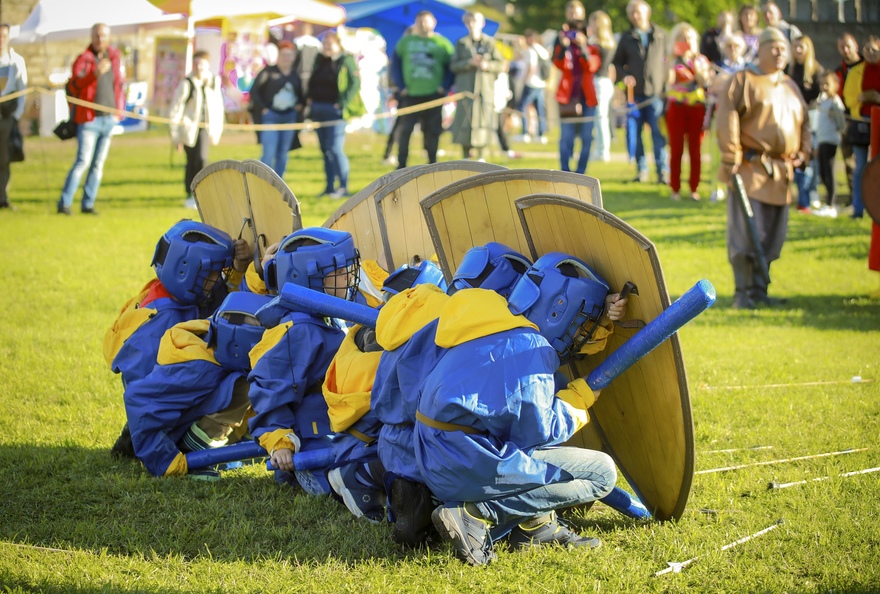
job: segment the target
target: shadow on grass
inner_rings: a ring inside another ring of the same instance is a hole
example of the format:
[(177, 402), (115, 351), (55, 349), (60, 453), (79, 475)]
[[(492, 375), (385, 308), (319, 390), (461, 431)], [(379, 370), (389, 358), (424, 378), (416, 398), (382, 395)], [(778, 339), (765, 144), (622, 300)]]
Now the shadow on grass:
[(373, 525), (353, 517), (341, 504), (329, 497), (314, 497), (294, 488), (277, 486), (261, 465), (227, 473), (217, 482), (196, 481), (188, 478), (152, 478), (137, 461), (116, 459), (110, 456), (109, 445), (96, 450), (75, 445), (44, 446), (0, 445), (0, 474), (5, 494), (0, 519), (0, 541), (22, 545), (142, 558), (172, 556), (187, 559), (207, 558), (227, 562), (294, 558), (299, 562), (326, 562), (329, 557), (340, 563), (355, 563), (376, 558), (402, 559), (423, 554), (404, 552), (392, 541), (388, 524)]

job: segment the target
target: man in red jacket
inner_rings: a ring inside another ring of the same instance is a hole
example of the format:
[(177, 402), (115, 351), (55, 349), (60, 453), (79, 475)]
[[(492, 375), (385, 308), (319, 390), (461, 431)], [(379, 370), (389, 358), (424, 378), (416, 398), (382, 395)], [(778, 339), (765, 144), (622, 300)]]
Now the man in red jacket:
[(78, 56), (73, 65), (70, 86), (74, 97), (95, 104), (97, 107), (72, 106), (72, 118), (78, 125), (77, 135), (78, 147), (76, 160), (67, 176), (57, 207), (58, 214), (70, 215), (73, 198), (83, 174), (88, 171), (82, 194), (81, 213), (95, 215), (94, 204), (102, 177), (103, 167), (110, 145), (111, 133), (119, 118), (103, 109), (123, 110), (125, 106), (123, 90), (124, 78), (121, 67), (121, 57), (119, 51), (109, 45), (110, 29), (107, 24), (97, 23), (92, 28), (92, 41), (87, 50)]

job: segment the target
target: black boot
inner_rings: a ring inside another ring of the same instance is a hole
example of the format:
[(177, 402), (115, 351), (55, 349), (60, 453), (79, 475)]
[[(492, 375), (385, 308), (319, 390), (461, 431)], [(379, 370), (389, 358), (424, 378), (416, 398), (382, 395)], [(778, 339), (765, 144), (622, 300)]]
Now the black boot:
[(131, 437), (131, 434), (127, 422), (123, 428), (120, 435), (114, 444), (111, 449), (111, 454), (118, 458), (136, 458)]
[(414, 548), (426, 545), (432, 540), (436, 540), (437, 535), (433, 525), (431, 515), (436, 506), (433, 501), (432, 494), (426, 485), (401, 478), (396, 478), (391, 485), (389, 503), (394, 519), (394, 524), (392, 530), (392, 538), (399, 544)]
[(754, 279), (754, 264), (752, 259), (746, 254), (736, 254), (731, 260), (734, 275), (735, 289), (734, 298), (732, 307), (735, 309), (755, 309), (755, 304), (751, 297)]

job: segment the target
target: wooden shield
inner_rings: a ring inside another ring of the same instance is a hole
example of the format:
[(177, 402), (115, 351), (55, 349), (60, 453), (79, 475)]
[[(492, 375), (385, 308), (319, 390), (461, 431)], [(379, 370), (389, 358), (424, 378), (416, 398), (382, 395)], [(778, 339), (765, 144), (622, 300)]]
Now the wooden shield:
[(388, 260), (389, 272), (404, 264), (411, 264), (416, 257), (420, 260), (430, 259), (436, 252), (421, 210), (420, 200), (439, 189), (460, 180), (489, 172), (505, 171), (505, 167), (477, 161), (460, 160), (426, 165), (416, 168), (405, 168), (405, 174), (397, 177), (377, 190), (374, 196), (380, 231), (384, 244), (384, 252)]
[[(684, 365), (677, 333), (609, 384), (591, 410), (591, 422), (587, 431), (573, 440), (574, 446), (595, 447), (594, 431), (647, 508), (660, 520), (677, 519), (682, 515), (690, 492), (694, 470), (694, 441), (691, 409)], [(520, 198), (515, 202), (529, 252), (534, 259), (551, 251), (560, 251), (579, 257), (588, 263), (618, 292), (628, 280), (636, 284), (639, 294), (630, 297), (626, 319), (649, 322), (669, 306), (670, 302), (655, 248), (649, 240), (620, 219), (594, 205), (565, 196), (538, 194)], [(638, 330), (618, 325), (604, 352), (572, 363), (570, 377), (583, 377)]]
[(466, 251), (472, 247), (494, 241), (508, 245), (524, 254), (528, 254), (528, 247), (514, 201), (523, 196), (538, 193), (560, 194), (601, 207), (602, 203), (599, 181), (595, 178), (573, 173), (535, 169), (500, 171), (476, 175), (448, 185), (422, 199), (421, 206), (441, 268), (449, 282)]
[(226, 232), (233, 238), (242, 237), (252, 244), (256, 242), (261, 258), (266, 248), (302, 226), (299, 202), (281, 178), (270, 168), (261, 162), (253, 160), (222, 160), (209, 165), (197, 174), (191, 185), (202, 221)]
[(394, 183), (396, 179), (409, 174), (410, 170), (419, 169), (425, 165), (418, 165), (410, 168), (395, 170), (382, 176), (349, 198), (325, 222), (322, 226), (330, 228), (349, 232), (353, 237), (354, 241), (360, 252), (362, 259), (375, 260), (384, 270), (390, 270), (380, 229), (374, 196), (379, 191), (385, 186)]

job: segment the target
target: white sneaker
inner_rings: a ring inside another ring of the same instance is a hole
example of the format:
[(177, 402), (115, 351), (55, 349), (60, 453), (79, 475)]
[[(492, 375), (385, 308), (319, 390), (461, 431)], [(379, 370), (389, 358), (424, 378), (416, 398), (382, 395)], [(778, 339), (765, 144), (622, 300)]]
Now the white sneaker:
[(531, 139), (530, 135), (526, 134), (525, 133), (522, 137), (521, 141), (524, 143), (531, 143), (532, 139)]
[(197, 209), (198, 207), (194, 197), (191, 195), (186, 198), (184, 203), (184, 207), (190, 209)]
[(834, 206), (823, 205), (818, 208), (813, 210), (813, 214), (817, 216), (831, 218), (837, 218), (838, 212)]
[(674, 201), (680, 201), (680, 194), (677, 192), (672, 192), (671, 196), (671, 200)]
[(392, 166), (397, 166), (398, 164), (398, 158), (394, 155), (392, 155), (387, 158), (383, 160), (383, 164), (389, 165)]
[(548, 143), (548, 139), (547, 136), (541, 136), (540, 139), (540, 144), (545, 145), (549, 144)]

